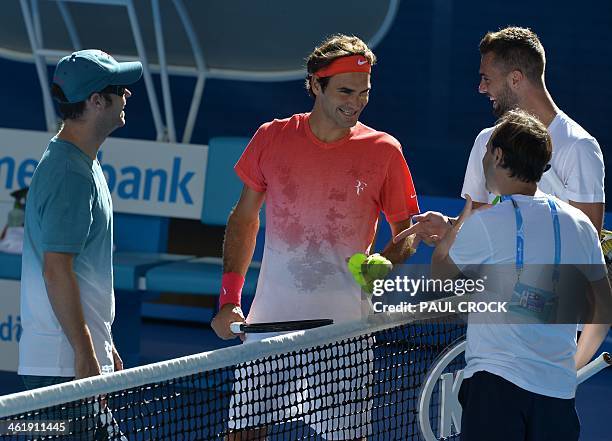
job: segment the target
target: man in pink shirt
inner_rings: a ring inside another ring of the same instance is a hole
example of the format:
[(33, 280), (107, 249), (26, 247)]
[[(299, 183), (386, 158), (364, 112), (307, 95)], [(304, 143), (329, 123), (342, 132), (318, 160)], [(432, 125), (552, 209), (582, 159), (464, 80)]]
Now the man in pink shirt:
[[(324, 42), (308, 56), (306, 87), (314, 102), (313, 111), (262, 124), (234, 168), (245, 185), (239, 201), (229, 217), (225, 238), (223, 258), (224, 270), (219, 312), (212, 322), (213, 330), (223, 339), (234, 338), (228, 324), (244, 320), (240, 305), (240, 295), (246, 272), (253, 255), (259, 223), (259, 211), (266, 200), (266, 240), (257, 291), (246, 322), (264, 322), (331, 318), (337, 323), (360, 319), (362, 315), (361, 291), (346, 266), (346, 259), (356, 252), (369, 252), (374, 239), (379, 212), (383, 211), (395, 235), (410, 225), (410, 218), (419, 211), (412, 179), (399, 142), (391, 136), (361, 124), (358, 120), (369, 99), (371, 67), (377, 60), (365, 43), (356, 37), (334, 35)], [(407, 241), (387, 248), (382, 254), (393, 263), (403, 262), (409, 255), (409, 245)], [(249, 439), (265, 438), (265, 427), (260, 435)]]

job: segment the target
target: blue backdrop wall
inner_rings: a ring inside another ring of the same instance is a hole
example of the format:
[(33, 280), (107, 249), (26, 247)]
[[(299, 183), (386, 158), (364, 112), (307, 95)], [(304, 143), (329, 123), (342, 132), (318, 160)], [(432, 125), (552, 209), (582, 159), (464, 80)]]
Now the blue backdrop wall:
[[(494, 122), (489, 101), (477, 93), (479, 57), (478, 42), (486, 31), (512, 24), (531, 27), (538, 33), (547, 51), (548, 64), (546, 76), (549, 90), (559, 106), (599, 140), (605, 156), (612, 141), (612, 126), (608, 123), (612, 112), (612, 90), (609, 85), (612, 75), (612, 2), (590, 1), (535, 1), (531, 0), (499, 1), (403, 0), (392, 28), (376, 50), (379, 61), (373, 72), (373, 90), (370, 103), (362, 117), (363, 123), (392, 134), (402, 142), (419, 194), (458, 196), (469, 151), (478, 132)], [(207, 84), (192, 142), (205, 144), (211, 136), (227, 135), (250, 136), (264, 121), (309, 110), (312, 104), (300, 81), (263, 83), (210, 80)], [(33, 65), (0, 59), (0, 71), (4, 77), (0, 89), (4, 104), (0, 110), (0, 126), (45, 130), (40, 89)], [(127, 105), (128, 124), (114, 136), (147, 139), (154, 139), (154, 129), (144, 86), (140, 81)], [(173, 78), (171, 82), (179, 131), (187, 113), (194, 81), (186, 78)], [(611, 164), (606, 156), (606, 167)]]

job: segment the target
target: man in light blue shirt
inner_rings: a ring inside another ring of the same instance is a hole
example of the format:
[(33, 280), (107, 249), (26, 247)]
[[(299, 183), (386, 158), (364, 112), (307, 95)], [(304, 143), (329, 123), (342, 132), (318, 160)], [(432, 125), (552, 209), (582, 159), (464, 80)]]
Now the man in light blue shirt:
[[(593, 288), (601, 288), (601, 299), (609, 301), (610, 295), (603, 256), (596, 229), (585, 214), (577, 208), (537, 190), (537, 185), (550, 159), (552, 148), (549, 134), (542, 123), (524, 111), (514, 110), (506, 113), (498, 122), (487, 145), (487, 150), (482, 162), (488, 191), (503, 195), (501, 202), (489, 209), (478, 211), (471, 215), (471, 200), (468, 194), (466, 208), (458, 220), (437, 243), (432, 260), (432, 270), (436, 276), (447, 277), (477, 266), (499, 270), (512, 269), (511, 277), (504, 280), (512, 295), (528, 290), (541, 294), (540, 285), (528, 285), (528, 269), (579, 264)], [(467, 335), (465, 378), (460, 389), (459, 399), (462, 406), (461, 441), (488, 441), (499, 437), (500, 429), (506, 441), (577, 441), (579, 436), (579, 421), (575, 410), (576, 368), (584, 365), (590, 360), (605, 337), (610, 326), (609, 311), (592, 319), (576, 346), (576, 322), (569, 320), (564, 324), (550, 324), (545, 321), (527, 324), (510, 315), (491, 321), (489, 315), (477, 318), (470, 313)], [(529, 306), (519, 302), (517, 315), (530, 313)], [(601, 312), (600, 303), (596, 300), (595, 313)]]
[(27, 202), (21, 284), (21, 318), (23, 332), (19, 347), (19, 372), (27, 388), (41, 387), (122, 369), (122, 361), (114, 346), (111, 331), (114, 314), (113, 276), (112, 272), (113, 220), (111, 196), (99, 162), (96, 158), (99, 148), (112, 131), (125, 124), (124, 108), (131, 92), (125, 87), (138, 81), (142, 74), (141, 62), (119, 63), (109, 55), (99, 50), (83, 50), (62, 58), (57, 65), (53, 80), (52, 91), (64, 123), (58, 134), (52, 138), (33, 175)]

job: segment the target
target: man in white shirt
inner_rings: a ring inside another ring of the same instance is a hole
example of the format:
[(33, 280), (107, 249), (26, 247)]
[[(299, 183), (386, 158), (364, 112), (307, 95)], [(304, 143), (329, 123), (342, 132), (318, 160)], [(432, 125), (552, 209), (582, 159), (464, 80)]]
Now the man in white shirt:
[[(550, 160), (551, 141), (545, 126), (536, 118), (523, 111), (512, 110), (505, 113), (496, 126), (487, 144), (482, 166), (487, 190), (503, 196), (501, 202), (487, 210), (480, 210), (471, 215), (472, 203), (468, 194), (465, 210), (453, 226), (447, 225), (444, 238), (438, 241), (432, 260), (432, 271), (436, 277), (452, 277), (469, 267), (487, 265), (503, 266), (517, 270), (506, 283), (511, 292), (523, 288), (534, 265), (548, 264), (563, 265), (580, 263), (593, 291), (602, 294), (608, 308), (610, 295), (603, 256), (595, 228), (584, 213), (559, 199), (542, 193), (536, 185)], [(516, 315), (495, 321), (470, 316), (467, 333), (466, 366), (459, 397), (463, 410), (461, 428), (461, 441), (488, 441), (495, 438), (502, 429), (504, 441), (578, 441), (580, 427), (575, 408), (576, 369), (589, 361), (607, 334), (610, 317), (601, 315), (600, 297), (596, 297), (596, 318), (585, 329), (577, 345), (575, 338), (575, 323), (549, 324), (544, 321), (527, 325), (517, 318), (530, 308), (518, 302)], [(539, 285), (527, 288), (539, 293)]]
[[(583, 211), (599, 232), (602, 228), (605, 196), (604, 191), (604, 169), (603, 156), (596, 139), (557, 107), (546, 87), (544, 76), (546, 58), (544, 49), (536, 34), (527, 28), (509, 27), (499, 31), (486, 33), (480, 44), (481, 59), (479, 92), (488, 96), (492, 103), (493, 112), (498, 118), (511, 108), (519, 108), (534, 114), (547, 128), (552, 140), (553, 151), (549, 170), (545, 172), (537, 187), (544, 192), (558, 197)], [(484, 156), (487, 142), (494, 128), (486, 128), (478, 135), (472, 149), (466, 171), (462, 194), (470, 194), (477, 206), (492, 202), (494, 195), (486, 191), (481, 161)]]
[[(544, 77), (546, 60), (544, 49), (536, 34), (529, 29), (518, 27), (508, 27), (495, 32), (488, 32), (481, 41), (479, 47), (481, 55), (479, 92), (491, 100), (493, 113), (499, 117), (514, 108), (525, 110), (537, 117), (547, 128), (552, 140), (553, 151), (549, 166), (538, 183), (538, 188), (545, 193), (555, 196), (584, 212), (600, 234), (602, 228), (605, 205), (604, 178), (605, 172), (602, 152), (595, 138), (558, 108), (547, 90)], [(495, 127), (489, 127), (480, 132), (475, 141), (468, 161), (461, 195), (469, 194), (473, 199), (474, 209), (493, 203), (498, 196), (486, 189), (482, 162), (488, 141)], [(420, 240), (431, 243), (441, 239), (446, 229), (445, 223), (452, 223), (457, 220), (436, 212), (429, 212), (413, 217), (414, 227), (397, 237), (404, 237), (408, 234), (417, 234), (413, 247), (417, 246)]]
[[(538, 183), (539, 189), (564, 201), (585, 212), (599, 233), (602, 229), (605, 197), (604, 188), (604, 165), (602, 152), (595, 138), (586, 131), (557, 107), (546, 87), (544, 75), (546, 60), (544, 49), (536, 34), (528, 28), (508, 27), (495, 32), (488, 32), (479, 43), (481, 56), (479, 92), (491, 100), (493, 113), (499, 117), (512, 108), (522, 109), (537, 117), (546, 127), (551, 136), (553, 149), (549, 168)], [(474, 209), (492, 203), (498, 195), (486, 190), (482, 162), (488, 141), (495, 127), (489, 127), (480, 132), (475, 141), (468, 161), (461, 195), (469, 194), (473, 199)], [(416, 224), (407, 234), (418, 233), (414, 248), (420, 239), (436, 242), (444, 234), (446, 221), (452, 223), (454, 219), (435, 212), (428, 212), (412, 218)]]

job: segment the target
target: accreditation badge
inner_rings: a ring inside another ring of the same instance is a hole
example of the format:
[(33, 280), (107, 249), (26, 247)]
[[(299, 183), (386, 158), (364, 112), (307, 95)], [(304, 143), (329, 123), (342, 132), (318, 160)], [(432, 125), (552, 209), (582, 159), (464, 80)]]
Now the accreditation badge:
[(558, 301), (558, 297), (554, 292), (517, 282), (514, 287), (511, 301), (508, 309), (513, 312), (536, 320), (539, 322), (548, 322), (553, 319), (556, 315)]

